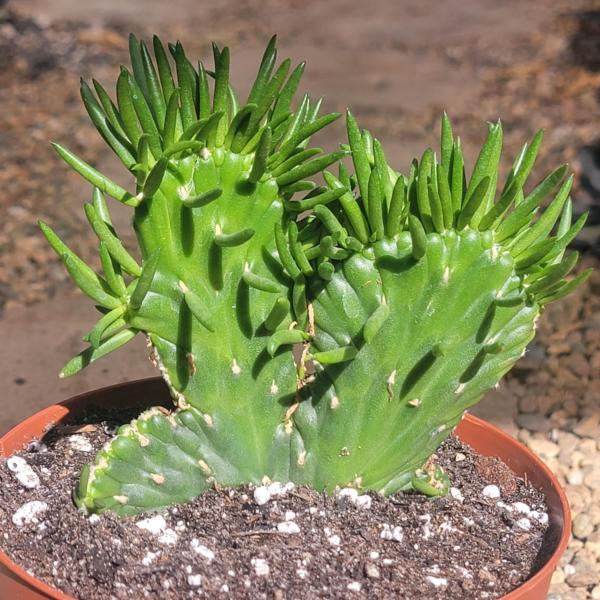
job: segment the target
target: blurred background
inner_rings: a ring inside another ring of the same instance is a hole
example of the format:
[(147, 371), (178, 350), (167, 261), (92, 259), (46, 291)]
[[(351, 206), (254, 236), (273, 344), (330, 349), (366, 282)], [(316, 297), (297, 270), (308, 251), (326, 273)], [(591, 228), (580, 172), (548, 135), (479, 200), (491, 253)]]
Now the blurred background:
[[(581, 267), (596, 266), (594, 275), (576, 295), (549, 308), (541, 319), (538, 339), (501, 387), (490, 394), (477, 410), (539, 452), (565, 482), (575, 512), (575, 538), (554, 581), (555, 599), (600, 598), (600, 447), (600, 33), (600, 2), (589, 0), (371, 0), (365, 3), (346, 0), (221, 0), (212, 3), (193, 0), (0, 0), (0, 382), (3, 394), (0, 415), (0, 433), (41, 407), (82, 391), (154, 373), (142, 338), (68, 381), (56, 377), (63, 364), (82, 348), (81, 337), (95, 321), (91, 303), (74, 289), (35, 225), (40, 218), (52, 224), (69, 244), (86, 259), (96, 260), (96, 242), (86, 223), (81, 204), (89, 198), (89, 186), (62, 163), (49, 147), (49, 140), (58, 140), (123, 184), (131, 184), (89, 122), (79, 98), (79, 76), (96, 78), (112, 91), (120, 63), (127, 62), (127, 34), (131, 31), (144, 38), (156, 33), (168, 41), (182, 40), (189, 56), (208, 60), (211, 40), (232, 47), (232, 77), (242, 97), (248, 89), (267, 39), (277, 32), (281, 55), (309, 61), (303, 87), (314, 95), (324, 94), (326, 111), (352, 108), (360, 123), (382, 141), (391, 162), (402, 171), (428, 146), (439, 147), (439, 121), (443, 109), (449, 113), (472, 166), (486, 132), (485, 122), (502, 118), (505, 131), (505, 170), (523, 142), (543, 127), (547, 135), (532, 178), (533, 182), (564, 161), (577, 173), (573, 196), (575, 212), (592, 211), (577, 247), (584, 253)], [(121, 236), (133, 244), (129, 210), (113, 203), (112, 210)], [(330, 150), (344, 135), (341, 122), (319, 141)]]

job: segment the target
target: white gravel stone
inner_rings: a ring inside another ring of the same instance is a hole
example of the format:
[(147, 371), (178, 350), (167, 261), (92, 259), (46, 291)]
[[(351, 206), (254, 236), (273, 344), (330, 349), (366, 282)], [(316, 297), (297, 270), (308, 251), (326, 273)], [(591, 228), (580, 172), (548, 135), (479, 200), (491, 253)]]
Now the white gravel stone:
[(304, 579), (307, 577), (308, 573), (308, 572), (306, 569), (302, 568), (298, 568), (296, 571), (297, 576), (302, 579)]
[(12, 522), (18, 527), (22, 527), (26, 525), (39, 523), (39, 517), (48, 510), (48, 506), (45, 502), (39, 501), (32, 501), (24, 504), (12, 515)]
[(168, 545), (175, 545), (178, 540), (178, 536), (176, 532), (172, 529), (168, 528), (158, 537), (158, 541), (163, 544)]
[(161, 552), (156, 552), (148, 551), (142, 560), (142, 564), (145, 566), (149, 566), (151, 564), (159, 557), (160, 553)]
[(93, 513), (88, 517), (88, 521), (91, 525), (95, 525), (101, 522), (101, 517), (97, 514)]
[(69, 437), (69, 443), (72, 449), (82, 452), (92, 452), (93, 448), (89, 440), (84, 436), (80, 434), (74, 434)]
[(354, 592), (360, 592), (362, 588), (362, 584), (359, 582), (354, 582), (348, 583), (347, 588), (348, 590)]
[(289, 510), (285, 512), (284, 517), (285, 521), (293, 521), (296, 517), (296, 513), (293, 511), (289, 511)]
[(202, 582), (202, 576), (199, 574), (191, 574), (193, 575), (188, 575), (187, 579), (189, 587), (200, 587)]
[(378, 568), (374, 563), (368, 562), (365, 564), (364, 571), (366, 576), (373, 579), (377, 579), (380, 578), (380, 572)]
[(372, 560), (376, 560), (380, 558), (380, 553), (377, 551), (370, 551), (369, 555), (369, 559)]
[(581, 485), (584, 480), (584, 474), (581, 469), (575, 468), (568, 472), (566, 477), (569, 484), (572, 485)]
[(371, 497), (366, 494), (360, 496), (356, 489), (347, 487), (341, 489), (336, 492), (336, 499), (338, 506), (345, 507), (354, 506), (361, 509), (371, 509), (372, 501)]
[(448, 582), (446, 578), (440, 578), (432, 576), (426, 576), (426, 581), (436, 587), (441, 587), (446, 586)]
[(156, 535), (162, 534), (167, 529), (167, 525), (165, 520), (162, 515), (155, 515), (155, 516), (141, 520), (136, 523), (137, 527), (144, 530)]
[(271, 496), (279, 496), (284, 495), (291, 491), (295, 488), (295, 484), (292, 482), (288, 482), (284, 484), (280, 482), (273, 482), (268, 485), (268, 490)]
[(255, 488), (253, 493), (254, 501), (259, 505), (263, 505), (270, 501), (274, 497), (285, 495), (296, 487), (293, 482), (288, 482), (284, 484), (280, 482), (272, 482), (272, 483)]
[(355, 504), (357, 508), (361, 509), (368, 510), (371, 508), (372, 504), (372, 498), (368, 495), (364, 494), (366, 495), (359, 495), (356, 499)]
[(464, 497), (462, 494), (461, 490), (455, 487), (451, 487), (449, 491), (451, 496), (456, 500), (462, 503), (464, 501)]
[(22, 458), (17, 456), (12, 456), (7, 461), (7, 466), (14, 475), (17, 480), (26, 488), (30, 489), (34, 489), (38, 487), (40, 482), (38, 475), (34, 472), (33, 468)]
[(270, 568), (266, 560), (262, 558), (251, 558), (251, 564), (253, 565), (256, 575), (265, 577), (269, 575), (270, 571)]
[(253, 496), (254, 500), (257, 505), (261, 506), (269, 502), (271, 498), (271, 494), (266, 486), (261, 486), (254, 489)]
[(499, 498), (501, 495), (499, 487), (495, 485), (488, 485), (483, 488), (482, 493), (483, 497), (493, 498), (491, 499)]
[(523, 517), (515, 522), (515, 525), (519, 528), (523, 530), (527, 531), (531, 529), (531, 521), (527, 518)]
[(202, 544), (200, 542), (197, 538), (193, 538), (190, 543), (191, 549), (205, 559), (210, 562), (215, 558), (215, 554), (213, 550)]
[(300, 532), (300, 527), (293, 521), (284, 521), (277, 524), (277, 530), (282, 533), (291, 534), (296, 534)]
[(346, 506), (350, 505), (355, 504), (357, 498), (359, 494), (357, 490), (353, 488), (343, 488), (337, 491), (336, 496), (337, 504), (341, 506)]
[(419, 516), (419, 520), (424, 522), (423, 529), (423, 539), (428, 540), (433, 536), (433, 532), (431, 526), (431, 515), (427, 514)]
[(329, 543), (333, 546), (339, 546), (341, 543), (341, 539), (339, 535), (335, 534), (334, 534), (328, 537), (328, 539)]
[(545, 525), (547, 524), (549, 519), (548, 514), (548, 513), (541, 511), (543, 512), (537, 511), (531, 511), (529, 514), (530, 517), (537, 520), (540, 524)]
[(391, 527), (389, 524), (383, 524), (383, 528), (380, 534), (381, 539), (399, 542), (402, 542), (403, 538), (403, 534), (401, 528), (398, 526)]
[(525, 503), (521, 502), (516, 502), (512, 504), (512, 508), (517, 512), (523, 514), (530, 514), (531, 512), (531, 507)]

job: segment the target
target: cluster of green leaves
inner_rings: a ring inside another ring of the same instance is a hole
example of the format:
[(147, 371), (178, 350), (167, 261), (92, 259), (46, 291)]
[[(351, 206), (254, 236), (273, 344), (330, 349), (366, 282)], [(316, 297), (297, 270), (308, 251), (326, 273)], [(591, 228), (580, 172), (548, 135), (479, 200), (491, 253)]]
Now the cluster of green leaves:
[[(502, 188), (496, 191), (503, 135), (501, 123), (492, 124), (469, 179), (467, 180), (460, 139), (454, 138), (447, 114), (442, 119), (440, 161), (429, 147), (419, 159), (413, 160), (407, 177), (388, 166), (381, 143), (366, 130), (360, 130), (352, 114), (347, 112), (348, 140), (355, 172), (351, 177), (344, 164), (340, 163), (338, 177), (326, 170), (323, 175), (327, 184), (313, 199), (287, 203), (294, 211), (312, 210), (300, 223), (289, 228), (287, 244), (291, 252), (280, 249), (280, 259), (291, 276), (318, 274), (324, 280), (329, 280), (336, 269), (331, 261), (344, 261), (354, 252), (371, 253), (370, 247), (378, 241), (395, 237), (404, 231), (410, 231), (413, 257), (418, 260), (426, 253), (428, 234), (469, 229), (481, 232), (491, 232), (498, 251), (508, 251), (515, 261), (515, 271), (524, 284), (516, 297), (498, 299), (499, 303), (517, 302), (525, 298), (542, 306), (568, 295), (591, 274), (590, 268), (569, 280), (565, 279), (576, 265), (579, 253), (574, 252), (565, 257), (565, 251), (585, 224), (587, 213), (572, 224), (572, 204), (569, 194), (573, 181), (573, 175), (566, 178), (567, 165), (562, 165), (548, 175), (526, 194), (524, 189), (536, 159), (544, 133), (540, 130), (530, 142), (525, 144), (516, 158)], [(326, 194), (341, 191), (337, 198)], [(545, 211), (540, 207), (552, 198)]]
[[(319, 116), (322, 100), (312, 101), (306, 93), (295, 111), (291, 106), (306, 65), (302, 62), (292, 70), (290, 58), (277, 65), (276, 37), (270, 40), (245, 103), (241, 104), (229, 81), (229, 50), (213, 44), (214, 72), (199, 63), (195, 69), (180, 43), (167, 45), (172, 62), (159, 38), (153, 37), (154, 61), (146, 44), (131, 34), (129, 44), (132, 72), (122, 66), (116, 87), (116, 103), (98, 81), (92, 80), (95, 93), (85, 81), (81, 80), (81, 96), (91, 120), (103, 138), (136, 180), (136, 193), (130, 193), (65, 147), (52, 144), (62, 159), (94, 186), (93, 202), (85, 207), (86, 216), (99, 239), (103, 275), (96, 273), (60, 239), (49, 225), (41, 222), (42, 231), (81, 290), (95, 301), (104, 315), (85, 338), (91, 345), (66, 365), (60, 376), (70, 376), (97, 359), (119, 348), (133, 338), (139, 330), (126, 326), (141, 306), (150, 288), (159, 258), (158, 253), (146, 259), (142, 269), (125, 250), (112, 225), (103, 193), (135, 209), (155, 197), (169, 173), (184, 181), (180, 168), (187, 158), (227, 152), (245, 156), (250, 160), (246, 180), (252, 186), (265, 179), (274, 181), (281, 197), (287, 202), (298, 192), (307, 191), (312, 202), (338, 197), (338, 190), (315, 193), (315, 183), (307, 179), (342, 158), (347, 152), (343, 150), (325, 154), (321, 148), (306, 148), (311, 136), (340, 117), (339, 112)], [(216, 186), (197, 195), (188, 195), (183, 185), (178, 197), (170, 199), (189, 209), (203, 208), (221, 197), (223, 189)], [(234, 233), (217, 233), (213, 241), (220, 247), (234, 247), (248, 241), (255, 231), (251, 227)], [(185, 296), (192, 312), (207, 325), (206, 309), (193, 292), (186, 288)], [(249, 272), (244, 275), (249, 285), (274, 287)], [(274, 326), (284, 307), (283, 298), (269, 323)], [(123, 273), (133, 279), (125, 284)]]

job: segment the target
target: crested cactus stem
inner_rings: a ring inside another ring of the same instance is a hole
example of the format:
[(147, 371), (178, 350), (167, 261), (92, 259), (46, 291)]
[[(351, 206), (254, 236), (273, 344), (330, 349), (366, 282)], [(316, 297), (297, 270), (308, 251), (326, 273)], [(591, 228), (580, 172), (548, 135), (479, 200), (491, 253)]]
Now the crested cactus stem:
[[(520, 153), (498, 202), (494, 203), (502, 130), (500, 124), (492, 125), (470, 180), (463, 185), (464, 169), (459, 141), (454, 139), (448, 117), (444, 116), (441, 165), (432, 150), (426, 151), (406, 179), (386, 165), (379, 143), (366, 134), (362, 135), (353, 117), (348, 114), (348, 139), (357, 176), (346, 179), (346, 193), (326, 206), (329, 225), (313, 243), (319, 245), (332, 269), (316, 265), (321, 255), (306, 252), (312, 271), (304, 265), (306, 302), (314, 309), (314, 332), (311, 338), (311, 355), (317, 362), (314, 384), (309, 386), (310, 400), (304, 400), (292, 415), (305, 441), (311, 485), (330, 490), (336, 485), (352, 485), (358, 476), (363, 487), (388, 493), (411, 487), (429, 495), (444, 493), (449, 484), (443, 473), (423, 466), (470, 406), (495, 384), (521, 355), (534, 334), (537, 319), (556, 288), (567, 293), (590, 273), (565, 281), (577, 258), (571, 256), (561, 262), (562, 244), (578, 230), (571, 225), (567, 198), (570, 182), (563, 183), (556, 198), (532, 225), (533, 212), (561, 181), (566, 172), (562, 168), (541, 183), (525, 211), (517, 203), (539, 147), (540, 134)], [(343, 242), (360, 220), (346, 210), (351, 201), (361, 212), (372, 232), (367, 243), (355, 248)], [(303, 234), (302, 229), (289, 238), (290, 253)], [(329, 189), (338, 189), (342, 182), (327, 174)], [(387, 215), (381, 236), (380, 214)], [(560, 216), (559, 233), (551, 235)], [(312, 455), (320, 457), (311, 465)]]
[[(297, 111), (291, 105), (304, 65), (292, 70), (288, 59), (275, 69), (276, 51), (273, 39), (269, 44), (248, 101), (240, 107), (229, 83), (229, 50), (214, 46), (215, 84), (211, 95), (204, 65), (195, 70), (179, 43), (169, 46), (176, 67), (172, 69), (161, 42), (154, 38), (154, 61), (145, 45), (132, 36), (129, 40), (133, 71), (122, 70), (117, 83), (117, 101), (114, 105), (102, 87), (82, 85), (82, 97), (95, 126), (135, 179), (136, 191), (131, 194), (66, 149), (56, 145), (57, 153), (96, 188), (94, 202), (86, 207), (86, 214), (100, 241), (104, 277), (98, 275), (70, 251), (45, 224), (43, 231), (82, 290), (109, 311), (85, 338), (92, 344), (64, 368), (60, 376), (68, 376), (127, 342), (141, 330), (153, 348), (151, 355), (168, 385), (177, 410), (170, 417), (147, 413), (118, 435), (78, 485), (77, 502), (91, 510), (112, 510), (125, 515), (190, 499), (214, 482), (224, 486), (259, 481), (265, 476), (276, 477), (282, 463), (298, 465), (304, 444), (296, 429), (292, 434), (293, 416), (283, 399), (296, 396), (298, 376), (290, 345), (307, 341), (309, 335), (301, 328), (290, 328), (292, 304), (301, 307), (301, 282), (297, 280), (295, 296), (272, 271), (282, 237), (272, 234), (276, 226), (287, 232), (290, 225), (284, 206), (297, 190), (316, 187), (306, 180), (347, 154), (343, 151), (327, 154), (306, 147), (312, 135), (338, 118), (337, 112), (319, 117), (320, 103), (305, 97)], [(142, 259), (140, 264), (128, 253), (112, 228), (102, 192), (134, 208), (134, 224)], [(119, 449), (136, 442), (136, 464), (122, 465), (128, 458)], [(159, 442), (169, 449), (158, 464), (150, 465)], [(192, 434), (200, 455), (186, 458), (178, 454), (178, 446), (190, 454)], [(299, 244), (291, 261), (307, 266), (303, 248)], [(318, 196), (318, 203), (334, 202), (341, 190)], [(293, 461), (284, 457), (294, 447)]]

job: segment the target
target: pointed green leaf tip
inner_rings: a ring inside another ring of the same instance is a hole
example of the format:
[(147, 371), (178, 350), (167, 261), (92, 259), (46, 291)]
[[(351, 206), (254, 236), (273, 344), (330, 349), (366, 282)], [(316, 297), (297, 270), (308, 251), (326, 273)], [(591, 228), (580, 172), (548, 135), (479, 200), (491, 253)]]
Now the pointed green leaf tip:
[(53, 147), (62, 159), (94, 186), (113, 198), (129, 206), (138, 206), (141, 201), (130, 194), (120, 186), (102, 174), (87, 163), (65, 148), (56, 143), (52, 143)]

